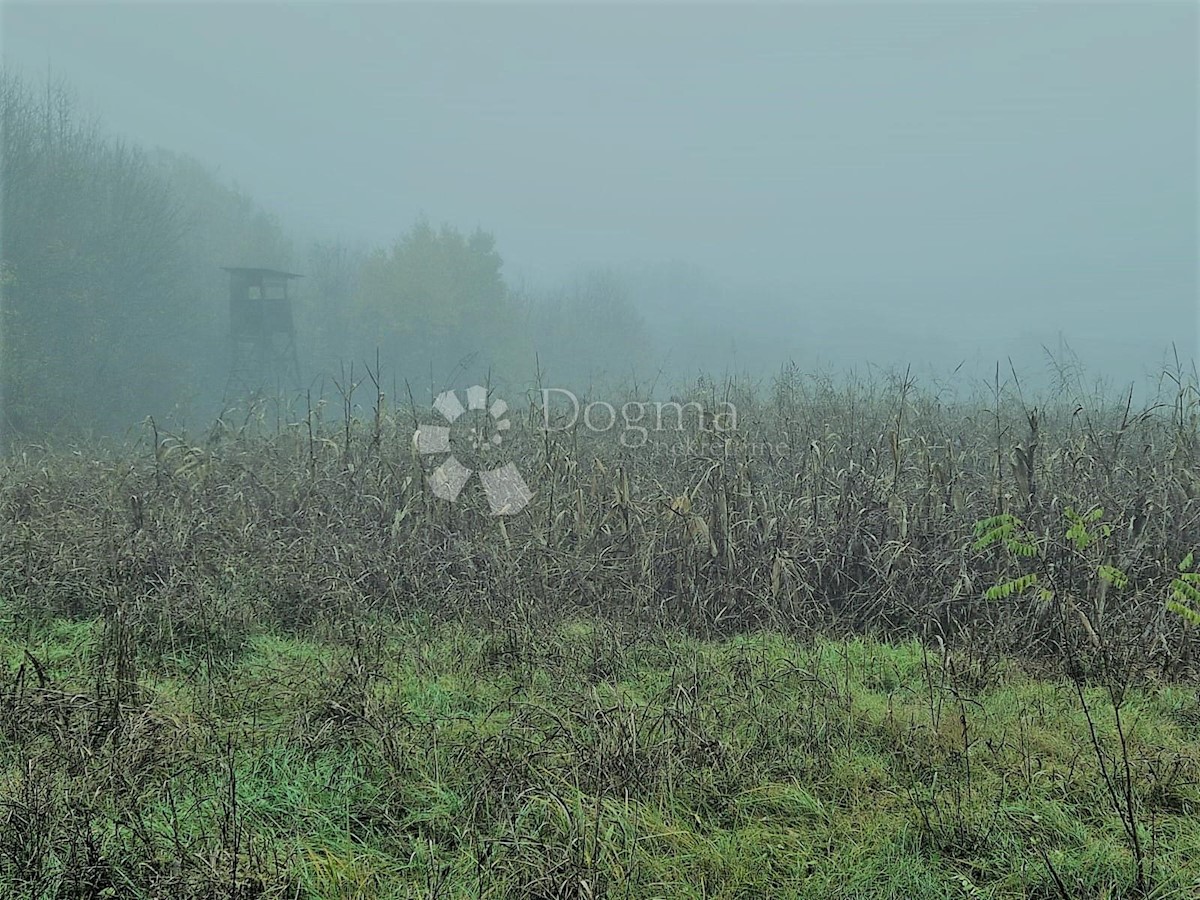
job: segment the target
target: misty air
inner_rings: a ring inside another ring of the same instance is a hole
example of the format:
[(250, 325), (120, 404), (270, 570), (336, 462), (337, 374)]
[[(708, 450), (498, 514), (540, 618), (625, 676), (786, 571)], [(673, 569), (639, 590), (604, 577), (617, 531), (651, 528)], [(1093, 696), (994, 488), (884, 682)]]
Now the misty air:
[(1186, 898), (1200, 895), (1200, 196), (1200, 10), (1192, 3), (420, 2), (2, 2), (0, 6), (0, 896), (18, 898), (914, 898)]

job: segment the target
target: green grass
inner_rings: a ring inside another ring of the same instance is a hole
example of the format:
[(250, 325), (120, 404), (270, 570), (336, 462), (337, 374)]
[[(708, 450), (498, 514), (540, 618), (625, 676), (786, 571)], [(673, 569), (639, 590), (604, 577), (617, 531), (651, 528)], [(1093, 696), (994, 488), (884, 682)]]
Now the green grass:
[[(1131, 897), (1134, 869), (1129, 842), (1103, 783), (1080, 702), (1069, 682), (1038, 679), (1010, 660), (975, 678), (969, 660), (926, 653), (918, 643), (886, 644), (867, 639), (802, 643), (767, 632), (711, 643), (666, 633), (633, 637), (602, 621), (571, 621), (543, 634), (424, 623), (359, 627), (354, 635), (327, 643), (261, 632), (221, 659), (174, 657), (137, 663), (136, 689), (120, 689), (104, 623), (53, 621), (20, 632), (6, 621), (0, 643), (5, 668), (0, 759), (0, 875), (3, 896), (459, 897), (586, 896), (640, 897), (1059, 898), (1052, 868), (1071, 897)], [(1122, 706), (1140, 834), (1152, 858), (1147, 896), (1183, 898), (1200, 894), (1199, 702), (1194, 687), (1147, 685), (1131, 691)], [(1103, 749), (1119, 762), (1113, 712), (1101, 687), (1085, 692)]]

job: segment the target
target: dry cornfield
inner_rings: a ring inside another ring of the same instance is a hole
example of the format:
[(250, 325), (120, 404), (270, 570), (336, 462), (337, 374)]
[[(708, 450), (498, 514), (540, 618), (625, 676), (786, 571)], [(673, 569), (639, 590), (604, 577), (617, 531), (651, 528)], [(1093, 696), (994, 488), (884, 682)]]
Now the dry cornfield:
[[(700, 382), (684, 400), (684, 418), (638, 447), (623, 446), (620, 430), (544, 429), (536, 395), (505, 444), (536, 496), (518, 516), (493, 517), (475, 483), (453, 504), (431, 496), (427, 464), (413, 452), (412, 433), (426, 410), (377, 408), (357, 418), (350, 403), (332, 423), (323, 402), (287, 417), (264, 405), (196, 436), (159, 433), (150, 422), (135, 445), (116, 448), (26, 446), (8, 457), (0, 474), (2, 586), (13, 602), (44, 614), (89, 615), (116, 607), (149, 645), (193, 640), (197, 616), (215, 623), (227, 598), (253, 596), (259, 622), (334, 622), (377, 610), (532, 621), (584, 611), (685, 627), (702, 636), (766, 627), (788, 631), (818, 628), (900, 634), (1030, 656), (1056, 657), (1079, 625), (1089, 644), (1117, 647), (1145, 670), (1180, 675), (1193, 660), (1194, 635), (1166, 606), (1171, 580), (1200, 537), (1200, 483), (1194, 386), (1140, 411), (1124, 404), (1088, 409), (1069, 396), (1035, 409), (1007, 396), (949, 403), (906, 382), (844, 386), (792, 374), (769, 387)], [(996, 603), (982, 599), (986, 589), (1020, 569), (1001, 552), (975, 548), (976, 523), (1004, 514), (1015, 515), (1038, 540), (1058, 593), (1051, 601), (1029, 591)], [(1090, 512), (1104, 539), (1082, 552), (1066, 539), (1068, 511)], [(730, 404), (737, 409), (736, 429), (716, 430), (692, 411)], [(1096, 574), (1100, 565), (1116, 566), (1129, 578), (1121, 591)]]

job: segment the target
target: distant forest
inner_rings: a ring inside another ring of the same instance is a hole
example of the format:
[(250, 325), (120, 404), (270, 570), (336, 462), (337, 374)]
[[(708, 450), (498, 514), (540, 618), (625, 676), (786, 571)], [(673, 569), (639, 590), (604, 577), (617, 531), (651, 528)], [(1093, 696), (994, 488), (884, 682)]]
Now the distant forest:
[[(62, 81), (34, 82), (0, 70), (3, 215), (0, 219), (0, 441), (124, 434), (147, 418), (202, 428), (238, 398), (225, 396), (229, 366), (228, 279), (221, 266), (272, 267), (302, 274), (292, 287), (303, 390), (328, 397), (334, 379), (360, 378), (379, 360), (385, 390), (428, 404), (432, 392), (486, 380), (512, 396), (533, 385), (662, 393), (707, 373), (769, 378), (797, 362), (807, 370), (914, 366), (943, 390), (952, 372), (955, 390), (990, 381), (996, 364), (1017, 366), (1029, 387), (1055, 387), (1067, 362), (1074, 378), (1082, 371), (1063, 335), (1000, 304), (970, 314), (971, 338), (953, 321), (912, 316), (884, 285), (729, 285), (689, 262), (654, 261), (581, 269), (555, 283), (532, 285), (507, 273), (495, 234), (425, 219), (397, 221), (394, 238), (372, 247), (331, 236), (300, 241), (291, 228), (205, 162), (173, 150), (143, 148), (110, 132)], [(1082, 322), (1084, 337), (1109, 351), (1088, 361), (1119, 382), (1140, 378), (1153, 357), (1122, 350), (1120, 332), (1097, 344), (1095, 323)], [(1186, 357), (1194, 321), (1179, 321), (1169, 330)], [(797, 248), (797, 279), (805, 277), (804, 248)]]
[(195, 422), (220, 412), (228, 369), (228, 282), (221, 266), (261, 266), (301, 273), (293, 294), (304, 383), (315, 392), (349, 365), (381, 360), (391, 385), (416, 378), (423, 398), (431, 381), (467, 377), (528, 381), (536, 371), (552, 372), (560, 385), (620, 374), (647, 357), (648, 332), (619, 278), (609, 271), (589, 271), (550, 291), (518, 291), (506, 282), (494, 235), (424, 221), (400, 224), (394, 242), (378, 247), (353, 246), (332, 238), (298, 247), (284, 223), (204, 163), (178, 152), (139, 147), (111, 133), (80, 104), (69, 84), (35, 84), (9, 71), (0, 75), (3, 206), (0, 263), (0, 404), (2, 433), (10, 439), (122, 433), (151, 415)]

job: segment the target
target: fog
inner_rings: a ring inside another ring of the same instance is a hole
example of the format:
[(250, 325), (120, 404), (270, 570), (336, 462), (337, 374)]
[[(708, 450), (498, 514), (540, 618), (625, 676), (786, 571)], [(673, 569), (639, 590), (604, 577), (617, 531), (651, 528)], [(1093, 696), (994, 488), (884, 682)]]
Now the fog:
[[(6, 3), (2, 11), (4, 67), (32, 87), (63, 82), (112, 138), (193, 158), (262, 209), (286, 239), (286, 259), (212, 259), (213, 335), (224, 313), (220, 265), (285, 265), (305, 276), (302, 348), (313, 370), (372, 350), (370, 329), (324, 346), (359, 280), (314, 282), (312, 246), (338, 246), (353, 256), (392, 246), (417, 223), (492, 236), (505, 289), (527, 305), (576, 297), (576, 306), (615, 304), (640, 318), (635, 350), (615, 337), (589, 357), (594, 366), (686, 377), (700, 370), (769, 373), (790, 362), (806, 367), (896, 366), (982, 376), (1010, 358), (1034, 381), (1045, 374), (1048, 352), (1071, 355), (1114, 383), (1150, 377), (1174, 354), (1189, 366), (1197, 347), (1197, 10), (1193, 4), (648, 4), (644, 5), (60, 4)], [(549, 326), (535, 316), (512, 324), (529, 338), (508, 356), (553, 356)], [(454, 354), (484, 351), (494, 328), (450, 340)], [(590, 329), (566, 317), (558, 334)], [(559, 365), (563, 373), (581, 354), (574, 346)]]

